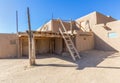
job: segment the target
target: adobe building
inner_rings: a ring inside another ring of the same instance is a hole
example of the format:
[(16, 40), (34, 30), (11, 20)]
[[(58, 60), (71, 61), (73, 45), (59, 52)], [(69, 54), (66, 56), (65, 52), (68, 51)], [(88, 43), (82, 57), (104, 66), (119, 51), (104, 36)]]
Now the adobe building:
[[(52, 54), (56, 54), (61, 55), (66, 52), (71, 52), (67, 42), (67, 39), (63, 39), (66, 37), (69, 37), (72, 42), (72, 44), (74, 44), (73, 48), (79, 53), (82, 51), (92, 50), (94, 49), (98, 50), (111, 51), (120, 51), (120, 46), (119, 48), (120, 42), (120, 21), (117, 20), (109, 16), (106, 16), (102, 14), (97, 12), (93, 12), (83, 17), (77, 19), (73, 21), (66, 21), (58, 19), (53, 19), (48, 22), (41, 27), (36, 30), (37, 31), (32, 31), (34, 43), (34, 49), (35, 55), (39, 55), (48, 53)], [(27, 56), (29, 55), (29, 51), (28, 53), (29, 48), (28, 35), (28, 31), (26, 32), (19, 32), (19, 34), (0, 34), (0, 58), (6, 58), (18, 56), (18, 57)]]

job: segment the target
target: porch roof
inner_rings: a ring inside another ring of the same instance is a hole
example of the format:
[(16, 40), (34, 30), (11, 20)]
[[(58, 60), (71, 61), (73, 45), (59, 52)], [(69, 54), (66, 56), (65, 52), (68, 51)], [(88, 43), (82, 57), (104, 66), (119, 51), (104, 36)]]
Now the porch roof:
[[(58, 32), (54, 32), (48, 31), (50, 32), (46, 31), (48, 32), (44, 31), (30, 31), (32, 32), (34, 37), (36, 38), (47, 37), (62, 37), (60, 33)], [(28, 33), (30, 32), (27, 31), (25, 32), (19, 32), (18, 34), (19, 38), (28, 38)]]

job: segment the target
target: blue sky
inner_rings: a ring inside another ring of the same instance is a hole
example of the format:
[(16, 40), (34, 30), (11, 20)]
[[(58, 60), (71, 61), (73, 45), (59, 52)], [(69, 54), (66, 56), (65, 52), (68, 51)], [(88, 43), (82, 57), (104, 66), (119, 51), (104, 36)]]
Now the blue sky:
[(61, 18), (65, 20), (69, 19), (73, 19), (73, 20), (83, 16), (90, 13), (94, 11), (97, 11), (102, 13), (106, 15), (109, 15), (119, 20), (120, 18), (120, 0), (0, 0), (0, 33), (15, 33), (16, 31), (16, 19), (15, 14), (16, 10), (18, 11), (19, 15), (19, 31), (26, 31), (28, 28), (27, 23), (27, 19), (26, 8), (28, 7), (30, 8), (31, 22), (32, 30), (35, 30), (43, 24), (48, 21), (52, 18), (52, 13), (54, 18)]

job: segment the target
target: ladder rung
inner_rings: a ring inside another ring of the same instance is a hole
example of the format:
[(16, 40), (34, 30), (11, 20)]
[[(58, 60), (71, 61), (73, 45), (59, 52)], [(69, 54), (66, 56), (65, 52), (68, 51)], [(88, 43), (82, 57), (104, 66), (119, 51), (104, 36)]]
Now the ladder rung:
[[(77, 50), (76, 49), (72, 40), (69, 34), (65, 32), (67, 31), (64, 25), (60, 19), (60, 22), (63, 28), (63, 29), (62, 31), (59, 27), (59, 30), (65, 42), (70, 53), (74, 61), (77, 59), (75, 59), (76, 57), (80, 58), (80, 57)], [(63, 31), (64, 31), (64, 32), (63, 33)]]
[(72, 44), (68, 44), (70, 46), (74, 46)]
[(72, 44), (72, 43), (68, 41), (67, 43)]
[(70, 41), (71, 42), (70, 40), (66, 40), (66, 41)]
[(69, 39), (70, 41), (69, 37), (65, 37), (65, 39)]
[(70, 49), (74, 49), (74, 47), (70, 47)]
[(74, 54), (76, 54), (76, 52), (74, 51), (71, 52)]
[(75, 56), (75, 58), (79, 56), (75, 55), (74, 58)]
[(71, 50), (75, 50), (74, 47), (70, 47)]

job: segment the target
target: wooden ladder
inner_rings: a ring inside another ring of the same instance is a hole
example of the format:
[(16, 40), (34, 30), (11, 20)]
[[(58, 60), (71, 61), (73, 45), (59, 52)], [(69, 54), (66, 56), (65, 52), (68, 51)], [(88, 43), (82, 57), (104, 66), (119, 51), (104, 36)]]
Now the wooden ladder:
[[(65, 28), (65, 27), (62, 21), (59, 19), (61, 25), (62, 25), (63, 31), (61, 30), (61, 28), (59, 28), (60, 33), (62, 35), (62, 37), (64, 40), (69, 52), (70, 52), (70, 54), (72, 56), (72, 58), (74, 61), (76, 61), (76, 58), (79, 58), (80, 59), (80, 56), (76, 48), (75, 47), (69, 34), (67, 32)], [(65, 34), (64, 32), (66, 32)], [(65, 31), (63, 32), (63, 31)]]

